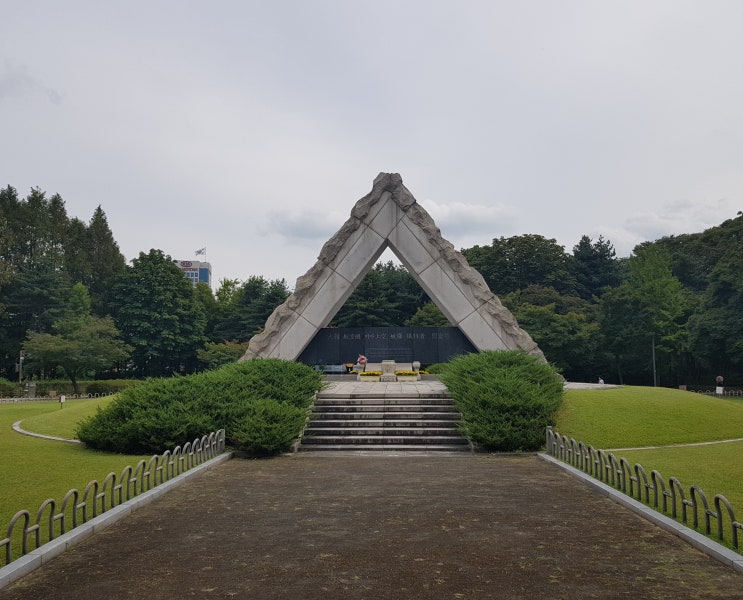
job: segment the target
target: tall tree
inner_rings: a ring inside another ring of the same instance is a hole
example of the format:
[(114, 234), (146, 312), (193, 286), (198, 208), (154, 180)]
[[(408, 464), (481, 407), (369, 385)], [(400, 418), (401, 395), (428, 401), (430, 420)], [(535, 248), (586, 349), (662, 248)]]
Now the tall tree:
[(71, 281), (82, 283), (85, 285), (89, 284), (91, 280), (91, 268), (88, 243), (88, 229), (84, 222), (76, 218), (72, 218), (69, 222), (64, 242), (64, 268), (70, 277)]
[(235, 295), (228, 290), (233, 286), (227, 281), (218, 292), (217, 305), (221, 301), (225, 304), (224, 317), (215, 327), (211, 338), (216, 342), (225, 341), (243, 342), (248, 340), (264, 326), (266, 321), (276, 307), (283, 303), (289, 295), (289, 290), (284, 279), (270, 281), (261, 276), (252, 276), (243, 283)]
[[(728, 245), (723, 256), (716, 264), (709, 276), (710, 283), (701, 300), (700, 308), (690, 320), (690, 327), (694, 352), (710, 375), (708, 381), (712, 381), (712, 374), (724, 375), (731, 384), (743, 385), (743, 245), (738, 237), (738, 243)], [(743, 226), (743, 217), (738, 218)]]
[[(614, 355), (618, 379), (636, 383), (654, 383), (654, 373), (662, 379), (678, 381), (682, 367), (688, 359), (689, 341), (686, 326), (689, 315), (690, 300), (679, 280), (672, 274), (670, 256), (661, 248), (651, 245), (636, 247), (634, 256), (630, 260), (630, 272), (627, 280), (604, 294), (601, 301), (601, 327), (607, 346)], [(657, 363), (652, 363), (654, 354)]]
[(481, 273), (491, 290), (499, 296), (533, 285), (553, 287), (561, 293), (574, 294), (576, 283), (570, 263), (571, 258), (554, 239), (547, 239), (540, 235), (529, 234), (507, 238), (503, 237), (494, 239), (490, 247), (477, 247), (462, 250), (470, 265)]
[(572, 265), (575, 276), (577, 293), (582, 298), (588, 300), (599, 298), (605, 289), (619, 285), (620, 281), (620, 271), (613, 245), (601, 235), (595, 243), (589, 237), (584, 235), (573, 249), (573, 258)]
[(377, 263), (367, 274), (331, 321), (332, 325), (342, 327), (379, 326), (384, 327), (403, 326), (429, 299), (404, 266), (389, 261)]
[(541, 286), (530, 286), (502, 297), (503, 302), (513, 313), (521, 327), (527, 331), (538, 344), (549, 362), (559, 369), (566, 379), (574, 381), (594, 381), (605, 372), (609, 362), (609, 357), (602, 347), (599, 325), (596, 315), (596, 305), (578, 297), (562, 295), (553, 288)]
[(434, 302), (427, 302), (420, 308), (416, 312), (413, 316), (405, 322), (405, 326), (410, 327), (451, 327), (452, 325), (448, 319)]
[(133, 347), (132, 359), (137, 373), (146, 376), (159, 376), (179, 372), (190, 372), (197, 368), (197, 351), (204, 343), (205, 316), (200, 305), (196, 300), (193, 287), (172, 260), (160, 250), (152, 249), (146, 254), (142, 252), (123, 273), (115, 287), (114, 318), (124, 340)]
[(104, 314), (107, 310), (110, 302), (113, 285), (119, 276), (125, 271), (126, 262), (117, 244), (109, 227), (106, 215), (99, 204), (95, 210), (87, 228), (88, 236), (88, 253), (90, 268), (89, 281), (82, 281), (89, 287), (92, 299), (94, 314)]
[(71, 290), (63, 315), (53, 325), (54, 333), (29, 332), (23, 348), (29, 358), (27, 364), (29, 369), (39, 369), (47, 374), (57, 368), (61, 369), (73, 385), (74, 393), (79, 394), (78, 383), (81, 377), (106, 369), (128, 359), (130, 348), (119, 337), (119, 333), (110, 317), (99, 318), (90, 314), (90, 297), (86, 288), (81, 284), (76, 284)]

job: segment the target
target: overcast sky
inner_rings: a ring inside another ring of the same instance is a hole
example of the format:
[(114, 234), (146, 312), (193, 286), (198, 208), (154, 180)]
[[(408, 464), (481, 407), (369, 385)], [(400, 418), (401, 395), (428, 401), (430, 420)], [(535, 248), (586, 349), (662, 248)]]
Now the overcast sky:
[(553, 238), (569, 252), (583, 234), (611, 240), (619, 256), (628, 256), (636, 243), (671, 234), (698, 232), (735, 216), (743, 206), (743, 2), (715, 0), (356, 1), (352, 0), (78, 1), (0, 0), (0, 186), (13, 185), (24, 198), (34, 186), (63, 197), (69, 215), (88, 221), (100, 203), (127, 261), (155, 247), (178, 259), (192, 259), (196, 249), (206, 246), (216, 288), (220, 278), (286, 278), (289, 286), (314, 263), (323, 244), (342, 224), (380, 171), (400, 173), (406, 186), (456, 248), (489, 243), (493, 238), (531, 233)]

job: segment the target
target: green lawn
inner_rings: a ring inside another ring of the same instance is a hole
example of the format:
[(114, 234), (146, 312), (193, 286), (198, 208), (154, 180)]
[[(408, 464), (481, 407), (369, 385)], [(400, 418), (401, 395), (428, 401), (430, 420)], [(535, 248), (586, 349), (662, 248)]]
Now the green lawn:
[(610, 449), (618, 457), (624, 457), (632, 464), (641, 463), (649, 475), (652, 470), (659, 471), (667, 483), (670, 477), (677, 477), (687, 492), (692, 484), (699, 485), (710, 500), (718, 493), (723, 494), (734, 506), (738, 520), (743, 516), (743, 463), (740, 459), (743, 452), (743, 441), (701, 446), (690, 446), (637, 450), (622, 450), (621, 448), (670, 445), (743, 438), (743, 401), (739, 399), (725, 399), (665, 388), (637, 387), (625, 387), (616, 389), (570, 390), (566, 392), (563, 406), (558, 415), (555, 429), (561, 434), (601, 449)]
[(687, 491), (693, 484), (700, 485), (709, 501), (718, 493), (725, 496), (733, 505), (738, 519), (743, 518), (743, 463), (740, 459), (743, 454), (743, 442), (730, 443), (702, 446), (693, 446), (637, 451), (618, 451), (614, 454), (623, 456), (632, 464), (641, 463), (649, 475), (652, 469), (658, 470), (667, 482), (671, 476), (676, 477)]
[(556, 428), (560, 433), (603, 449), (676, 444), (719, 440), (743, 437), (743, 401), (739, 399), (724, 399), (667, 388), (639, 387), (628, 386), (622, 388), (579, 390), (566, 390), (564, 403), (558, 414)]
[(114, 396), (109, 396), (104, 398), (77, 400), (69, 400), (62, 404), (57, 403), (50, 409), (46, 409), (41, 413), (23, 419), (23, 430), (70, 439), (75, 439), (75, 429), (78, 422), (88, 416), (95, 413), (96, 407), (105, 407), (113, 400)]
[(102, 482), (108, 473), (115, 472), (118, 476), (126, 465), (135, 465), (143, 457), (109, 454), (85, 449), (82, 445), (44, 440), (19, 434), (12, 430), (12, 424), (20, 420), (24, 429), (62, 437), (73, 437), (74, 424), (86, 414), (94, 414), (97, 405), (110, 399), (69, 400), (61, 410), (58, 402), (13, 403), (0, 405), (0, 499), (0, 531), (4, 531), (13, 515), (22, 508), (30, 511), (34, 520), (36, 512), (43, 501), (50, 497), (60, 502), (69, 489), (76, 488), (82, 491), (89, 481), (96, 479)]

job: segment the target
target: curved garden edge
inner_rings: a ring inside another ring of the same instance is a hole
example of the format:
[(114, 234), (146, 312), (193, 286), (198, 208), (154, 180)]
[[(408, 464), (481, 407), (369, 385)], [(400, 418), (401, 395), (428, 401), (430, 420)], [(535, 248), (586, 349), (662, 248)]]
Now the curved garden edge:
[(32, 432), (23, 429), (21, 426), (22, 421), (17, 421), (12, 425), (12, 429), (18, 433), (32, 437), (54, 441), (77, 444), (81, 444), (81, 440), (65, 438)]

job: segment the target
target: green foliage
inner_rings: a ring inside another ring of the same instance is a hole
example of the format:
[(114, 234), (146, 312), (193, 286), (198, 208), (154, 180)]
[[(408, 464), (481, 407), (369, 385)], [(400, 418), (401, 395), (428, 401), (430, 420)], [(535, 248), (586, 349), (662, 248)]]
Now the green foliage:
[(578, 297), (561, 295), (553, 288), (546, 288), (542, 286), (530, 286), (525, 289), (511, 293), (503, 298), (503, 304), (511, 310), (521, 327), (528, 331), (548, 359), (569, 381), (595, 381), (600, 374), (608, 371), (609, 357), (603, 352), (600, 331), (595, 315), (596, 311), (595, 305)]
[[(582, 236), (569, 254), (553, 240), (534, 234), (495, 238), (490, 244), (461, 250), (498, 296), (515, 296), (507, 301), (521, 324), (569, 379), (594, 379), (599, 371), (606, 380), (643, 384), (652, 382), (652, 351), (654, 335), (658, 380), (665, 385), (701, 383), (723, 374), (727, 382), (743, 384), (743, 325), (740, 274), (743, 269), (743, 214), (702, 232), (666, 237), (637, 246), (634, 257), (617, 259), (610, 241)], [(63, 199), (34, 187), (24, 199), (10, 186), (0, 190), (0, 375), (13, 380), (21, 347), (29, 331), (59, 336), (53, 326), (75, 300), (75, 284), (83, 284), (89, 292), (90, 314), (100, 317), (111, 315), (136, 353), (127, 376), (141, 377), (193, 372), (203, 367), (196, 354), (207, 342), (246, 341), (262, 328), (270, 314), (290, 293), (284, 281), (254, 276), (242, 283), (236, 279), (224, 279), (214, 294), (204, 283), (192, 289), (179, 270), (161, 271), (165, 256), (142, 255), (128, 268), (99, 205), (88, 222), (68, 217)], [(336, 315), (332, 326), (427, 326), (448, 324), (405, 268), (389, 262), (376, 264)], [(559, 296), (551, 300), (542, 291), (549, 289)], [(43, 376), (58, 376), (55, 369), (45, 369)], [(580, 297), (590, 308), (575, 303)]]
[(652, 353), (654, 345), (657, 358), (662, 364), (662, 377), (676, 378), (683, 368), (689, 348), (688, 332), (686, 325), (690, 310), (690, 301), (679, 280), (672, 274), (669, 255), (660, 247), (649, 245), (636, 248), (636, 255), (630, 259), (630, 269), (627, 280), (618, 287), (606, 292), (602, 298), (600, 321), (608, 349), (612, 352), (621, 383), (637, 383), (652, 382)]
[(737, 244), (728, 243), (721, 257), (709, 275), (709, 284), (701, 299), (700, 307), (689, 321), (693, 345), (700, 361), (707, 371), (725, 375), (728, 382), (734, 384), (743, 384), (743, 308), (743, 244), (740, 239), (743, 235), (743, 215), (737, 219), (738, 223), (738, 231)]
[[(188, 376), (151, 380), (141, 385), (123, 390), (109, 406), (81, 424), (77, 432), (80, 439), (92, 448), (125, 453), (156, 452), (161, 448), (184, 443), (211, 431), (224, 428), (229, 439), (247, 439), (254, 445), (261, 439), (273, 441), (266, 448), (249, 447), (249, 451), (259, 453), (277, 452), (277, 439), (284, 439), (285, 426), (274, 422), (278, 415), (286, 415), (289, 430), (297, 423), (295, 417), (300, 412), (305, 416), (316, 392), (322, 385), (321, 376), (311, 368), (303, 364), (275, 359), (257, 359), (228, 365), (218, 369)], [(245, 438), (246, 423), (262, 423), (263, 430)], [(257, 406), (266, 403), (281, 404), (281, 410), (270, 407), (258, 410)], [(301, 427), (292, 429), (294, 439), (301, 433)]]
[(589, 237), (584, 235), (573, 249), (573, 258), (572, 265), (576, 280), (576, 289), (579, 296), (586, 300), (600, 297), (607, 288), (614, 287), (620, 284), (620, 271), (613, 245), (601, 236), (594, 243)]
[(159, 250), (153, 249), (148, 253), (140, 253), (120, 279), (115, 290), (117, 299), (114, 316), (123, 338), (133, 348), (132, 359), (136, 373), (140, 375), (156, 376), (193, 371), (197, 366), (196, 352), (204, 343), (205, 316), (191, 284), (169, 257)]
[(21, 199), (14, 188), (8, 186), (0, 191), (0, 372), (10, 373), (28, 330), (51, 333), (51, 324), (60, 318), (60, 311), (65, 304), (73, 283), (83, 283), (90, 291), (93, 314), (104, 316), (107, 312), (108, 296), (111, 292), (111, 275), (123, 269), (125, 265), (124, 258), (119, 251), (108, 228), (103, 211), (98, 207), (89, 226), (78, 219), (68, 219), (63, 199), (56, 194), (49, 199), (42, 190), (34, 188), (26, 199)]
[[(415, 315), (416, 311), (428, 302), (428, 298), (404, 266), (396, 266), (391, 260), (386, 263), (378, 263), (370, 270), (332, 320), (332, 325), (338, 327), (357, 327), (370, 326), (387, 327), (402, 326)], [(446, 326), (450, 325), (446, 320)]]
[(196, 353), (202, 369), (214, 369), (227, 364), (235, 362), (244, 355), (247, 349), (247, 343), (241, 343), (226, 341), (220, 344), (209, 342)]
[(256, 400), (247, 402), (243, 406), (243, 416), (237, 419), (229, 439), (236, 446), (256, 456), (272, 455), (289, 449), (300, 433), (307, 419), (307, 410), (287, 403), (281, 403), (274, 400)]
[(453, 326), (441, 311), (436, 304), (432, 302), (428, 302), (419, 308), (413, 316), (405, 322), (405, 327), (448, 327)]
[(4, 398), (8, 397), (12, 397), (18, 393), (19, 389), (19, 384), (16, 382), (12, 382), (7, 380), (3, 378), (0, 378), (0, 397)]
[(479, 271), (492, 291), (498, 295), (506, 294), (533, 284), (552, 287), (563, 293), (571, 294), (575, 292), (576, 281), (571, 266), (571, 258), (554, 239), (547, 239), (540, 235), (529, 234), (507, 238), (504, 237), (493, 239), (491, 246), (477, 247), (461, 250), (469, 264)]
[(269, 281), (261, 276), (252, 276), (235, 291), (236, 280), (223, 280), (220, 289), (217, 294), (217, 304), (221, 313), (221, 319), (215, 326), (211, 336), (213, 341), (227, 340), (241, 342), (247, 341), (262, 329), (267, 319), (275, 309), (286, 300), (290, 293), (284, 280), (275, 280)]
[(435, 363), (428, 366), (426, 370), (429, 374), (440, 375), (447, 367), (449, 363)]
[(532, 451), (543, 447), (545, 427), (554, 424), (554, 419), (562, 398), (563, 383), (554, 368), (521, 351), (495, 351), (461, 356), (451, 361), (439, 376), (452, 394), (462, 415), (462, 428), (471, 441), (482, 449), (492, 451)]
[(108, 368), (127, 359), (131, 349), (119, 337), (119, 333), (110, 317), (97, 317), (90, 315), (90, 297), (84, 285), (77, 284), (72, 287), (66, 309), (62, 317), (53, 324), (56, 334), (33, 332), (29, 332), (22, 349), (29, 355), (28, 369), (52, 370), (59, 367), (70, 380), (75, 394), (80, 393), (77, 381), (82, 377)]

